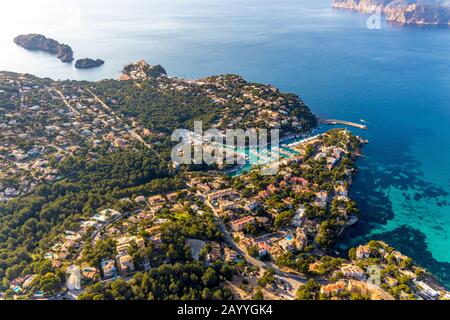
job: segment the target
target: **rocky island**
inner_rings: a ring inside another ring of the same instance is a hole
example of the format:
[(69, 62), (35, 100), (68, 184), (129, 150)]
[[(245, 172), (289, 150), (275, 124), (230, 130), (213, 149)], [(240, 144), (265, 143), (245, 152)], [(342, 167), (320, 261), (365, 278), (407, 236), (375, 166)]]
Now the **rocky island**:
[(79, 69), (83, 69), (92, 68), (100, 66), (104, 64), (104, 61), (100, 59), (96, 59), (96, 60), (88, 58), (83, 58), (85, 59), (78, 59), (75, 64), (75, 67)]
[(368, 13), (373, 13), (379, 8), (381, 9), (387, 21), (403, 24), (418, 25), (450, 25), (450, 7), (441, 1), (431, 0), (399, 0), (395, 1), (391, 0), (333, 0), (333, 7), (336, 8), (348, 9)]
[(57, 55), (57, 58), (64, 62), (73, 62), (73, 52), (70, 46), (62, 44), (55, 40), (51, 39), (39, 34), (28, 34), (26, 35), (20, 35), (14, 38), (14, 42), (18, 45), (23, 47), (29, 50), (38, 50), (48, 52)]

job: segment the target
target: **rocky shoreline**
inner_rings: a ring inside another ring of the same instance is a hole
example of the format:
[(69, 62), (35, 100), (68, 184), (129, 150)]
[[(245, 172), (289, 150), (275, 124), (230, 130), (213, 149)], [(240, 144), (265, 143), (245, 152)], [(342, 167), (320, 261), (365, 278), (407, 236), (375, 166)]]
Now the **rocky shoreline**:
[(368, 13), (374, 13), (377, 9), (381, 9), (384, 16), (387, 21), (407, 25), (450, 25), (450, 7), (435, 1), (403, 0), (391, 1), (393, 0), (333, 0), (333, 8), (346, 9)]

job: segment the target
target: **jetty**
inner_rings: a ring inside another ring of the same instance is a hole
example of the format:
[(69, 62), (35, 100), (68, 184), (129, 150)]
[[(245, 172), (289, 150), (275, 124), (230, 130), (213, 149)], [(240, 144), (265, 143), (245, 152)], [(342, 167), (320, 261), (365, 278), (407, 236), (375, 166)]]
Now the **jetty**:
[(348, 121), (333, 119), (319, 119), (319, 123), (323, 124), (332, 125), (339, 125), (337, 124), (344, 125), (354, 127), (364, 130), (367, 130), (367, 126), (362, 124)]

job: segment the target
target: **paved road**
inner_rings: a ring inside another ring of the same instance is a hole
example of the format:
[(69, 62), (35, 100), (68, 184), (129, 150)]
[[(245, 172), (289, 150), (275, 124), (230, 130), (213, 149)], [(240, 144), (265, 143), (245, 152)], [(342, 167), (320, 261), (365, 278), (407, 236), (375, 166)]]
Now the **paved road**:
[(75, 114), (80, 115), (80, 112), (71, 106), (69, 102), (66, 99), (61, 91), (55, 88), (53, 88), (54, 91), (58, 94), (59, 94), (62, 100), (67, 107), (73, 111), (71, 112), (77, 113)]

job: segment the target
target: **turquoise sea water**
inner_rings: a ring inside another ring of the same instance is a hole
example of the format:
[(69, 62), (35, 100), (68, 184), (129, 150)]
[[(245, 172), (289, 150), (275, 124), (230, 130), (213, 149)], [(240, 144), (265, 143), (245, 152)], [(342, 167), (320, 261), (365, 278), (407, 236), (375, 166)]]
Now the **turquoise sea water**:
[[(109, 1), (71, 1), (70, 7), (55, 0), (28, 1), (18, 0), (13, 3), (3, 4), (0, 20), (0, 69), (58, 78), (97, 80), (107, 77), (116, 78), (125, 63), (140, 59), (162, 64), (170, 75), (191, 78), (223, 73), (237, 73), (249, 80), (272, 84), (284, 90), (299, 94), (318, 116), (356, 121), (364, 118), (369, 124), (369, 131), (352, 130), (371, 140), (364, 150), (365, 157), (358, 162), (360, 173), (351, 191), (362, 212), (361, 221), (345, 235), (343, 249), (372, 238), (383, 239), (412, 257), (450, 286), (450, 142), (450, 28), (386, 26), (379, 30), (367, 30), (365, 15), (331, 9), (329, 0), (282, 0), (278, 1), (256, 0), (182, 0), (158, 1), (153, 0)], [(78, 58), (88, 57), (105, 59), (107, 63), (98, 69), (79, 71), (47, 54), (29, 52), (14, 45), (11, 39), (18, 34), (31, 32), (43, 33), (72, 46)], [(32, 10), (23, 11), (24, 6), (33, 6)]]

